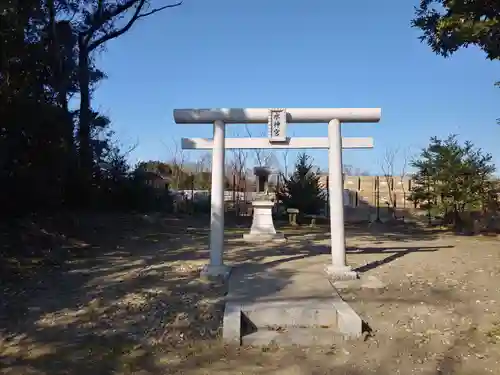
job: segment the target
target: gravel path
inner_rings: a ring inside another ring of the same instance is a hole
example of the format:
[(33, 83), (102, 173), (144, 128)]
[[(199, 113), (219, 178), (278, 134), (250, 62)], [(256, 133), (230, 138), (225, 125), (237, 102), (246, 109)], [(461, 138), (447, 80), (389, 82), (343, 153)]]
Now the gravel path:
[[(399, 373), (438, 374), (483, 374), (500, 373), (500, 296), (500, 242), (464, 237), (443, 236), (430, 241), (419, 242), (411, 251), (403, 248), (411, 244), (397, 244), (392, 241), (382, 241), (374, 245), (364, 240), (351, 239), (352, 245), (361, 249), (371, 246), (372, 254), (351, 254), (349, 260), (360, 267), (378, 261), (382, 264), (365, 272), (365, 277), (374, 276), (385, 284), (385, 288), (348, 290), (342, 295), (376, 332), (364, 344), (350, 349), (353, 358), (363, 358), (365, 364), (347, 359), (356, 368), (365, 369), (369, 368)], [(386, 248), (387, 254), (376, 254), (375, 248)], [(386, 264), (383, 260), (392, 257)]]
[[(122, 227), (112, 220), (114, 235), (109, 236), (111, 223), (102, 225), (98, 232), (108, 233), (107, 240), (99, 242), (100, 235), (95, 236), (93, 255), (73, 259), (56, 270), (52, 269), (26, 285), (5, 289), (0, 310), (0, 373), (9, 375), (110, 374), (331, 374), (361, 375), (374, 373), (479, 375), (500, 373), (500, 282), (500, 242), (496, 241), (383, 228), (348, 228), (349, 262), (364, 273), (365, 278), (375, 277), (385, 285), (374, 289), (347, 289), (341, 293), (367, 322), (373, 331), (366, 339), (340, 347), (319, 349), (249, 348), (224, 348), (217, 339), (222, 311), (220, 300), (224, 293), (224, 285), (203, 283), (198, 277), (198, 269), (206, 260), (204, 223), (173, 222), (160, 219), (140, 224), (135, 221)], [(274, 247), (262, 249), (240, 245), (228, 240), (228, 259), (235, 262), (263, 259), (274, 254)], [(289, 251), (307, 251), (306, 256), (324, 255), (327, 248), (314, 239), (302, 237)], [(325, 229), (319, 228), (314, 231), (321, 236)], [(294, 231), (303, 236), (304, 231)]]

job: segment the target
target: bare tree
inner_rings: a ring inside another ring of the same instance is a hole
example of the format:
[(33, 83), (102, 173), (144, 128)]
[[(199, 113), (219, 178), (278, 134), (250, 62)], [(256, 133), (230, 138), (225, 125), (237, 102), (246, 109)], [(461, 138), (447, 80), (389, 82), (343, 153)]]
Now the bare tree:
[(282, 153), (283, 159), (283, 172), (285, 177), (288, 178), (289, 157), (289, 155), (290, 149), (286, 148)]
[[(400, 185), (400, 189), (403, 193), (403, 198), (406, 199), (406, 194), (405, 179), (407, 176), (408, 156), (406, 151), (401, 152), (399, 148), (387, 149), (386, 150), (381, 163), (381, 167), (388, 190), (388, 201), (392, 215), (395, 216), (395, 209), (397, 205), (396, 189), (396, 185)], [(399, 172), (396, 171), (396, 162), (399, 158), (401, 160)]]
[[(248, 158), (249, 154), (247, 150), (243, 149), (229, 149), (230, 155), (226, 164), (228, 165), (228, 177), (230, 177), (230, 181), (235, 184), (234, 188), (239, 191), (242, 187), (243, 182), (246, 180), (247, 170), (247, 166)], [(240, 136), (239, 132), (233, 130), (232, 133), (233, 136), (239, 138)]]
[(407, 170), (408, 168), (409, 159), (409, 155), (407, 150), (406, 150), (401, 154), (402, 162), (399, 176), (401, 180), (397, 183), (401, 186), (401, 189), (403, 193), (404, 207), (406, 207), (406, 201), (408, 194), (407, 185), (406, 187), (405, 181), (408, 176)]
[(343, 163), (342, 167), (344, 178), (347, 176), (353, 176), (354, 174), (354, 169), (352, 165), (344, 164)]
[[(289, 171), (289, 156), (290, 150), (291, 149), (287, 148), (283, 150), (281, 150), (283, 166), (283, 175), (286, 177), (288, 177)], [(296, 135), (294, 134), (296, 133), (292, 132), (291, 137), (292, 138)]]
[(172, 170), (172, 187), (178, 190), (181, 185), (183, 177), (185, 177), (185, 164), (187, 160), (187, 156), (185, 152), (177, 141), (173, 140), (173, 145), (170, 146), (162, 142), (168, 151), (167, 164), (169, 164)]
[(210, 171), (211, 167), (211, 156), (209, 152), (203, 154), (196, 160), (195, 165), (195, 169), (196, 173), (200, 173)]
[(246, 173), (247, 165), (248, 153), (241, 149), (231, 149), (232, 157), (229, 164), (233, 175), (236, 181), (234, 181), (236, 186), (234, 187), (240, 192), (243, 180), (246, 180)]
[(211, 160), (211, 154), (207, 152), (203, 154), (196, 160), (195, 165), (195, 170), (193, 178), (196, 180), (197, 188), (204, 190), (210, 188), (210, 182)]
[(348, 165), (344, 164), (343, 167), (343, 171), (344, 175), (349, 176), (369, 176), (370, 174), (369, 172), (358, 167), (355, 167), (351, 165)]
[[(272, 163), (276, 161), (276, 157), (273, 152), (265, 149), (255, 149), (254, 152), (255, 158), (257, 163), (259, 167), (270, 167)], [(247, 124), (245, 124), (245, 129), (247, 133), (248, 137), (252, 137), (252, 134)], [(267, 135), (265, 134), (260, 134), (261, 137), (265, 137)]]

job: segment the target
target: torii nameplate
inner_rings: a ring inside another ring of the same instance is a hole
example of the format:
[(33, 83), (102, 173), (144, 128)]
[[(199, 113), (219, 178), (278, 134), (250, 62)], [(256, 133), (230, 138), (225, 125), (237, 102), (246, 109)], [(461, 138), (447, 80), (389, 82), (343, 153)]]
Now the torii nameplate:
[(283, 142), (287, 140), (286, 134), (287, 122), (287, 112), (285, 108), (269, 108), (268, 127), (268, 135), (270, 143), (277, 142)]

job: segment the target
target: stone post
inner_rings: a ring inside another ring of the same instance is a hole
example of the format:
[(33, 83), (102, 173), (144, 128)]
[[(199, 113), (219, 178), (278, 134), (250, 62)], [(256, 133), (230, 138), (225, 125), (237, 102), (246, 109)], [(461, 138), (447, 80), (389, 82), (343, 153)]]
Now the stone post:
[(299, 210), (294, 208), (288, 208), (287, 211), (289, 220), (289, 224), (293, 226), (297, 226), (297, 216), (299, 212)]

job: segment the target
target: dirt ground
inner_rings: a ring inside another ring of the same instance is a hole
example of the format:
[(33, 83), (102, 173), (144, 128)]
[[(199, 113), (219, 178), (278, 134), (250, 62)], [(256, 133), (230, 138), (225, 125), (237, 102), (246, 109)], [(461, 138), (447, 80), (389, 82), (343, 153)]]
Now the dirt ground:
[[(0, 297), (0, 375), (119, 374), (346, 374), (353, 375), (398, 373), (403, 374), (456, 374), (467, 375), (500, 374), (500, 240), (453, 236), (405, 226), (391, 227), (358, 225), (348, 227), (348, 262), (366, 277), (375, 276), (386, 285), (378, 289), (351, 289), (342, 292), (343, 296), (366, 321), (371, 331), (366, 339), (331, 348), (229, 348), (220, 344), (219, 336), (223, 305), (224, 285), (204, 282), (198, 278), (199, 267), (207, 261), (207, 219), (192, 220), (134, 215), (89, 216), (63, 221), (65, 225), (28, 226), (26, 230), (37, 233), (52, 257), (22, 279), (3, 281)], [(234, 227), (227, 230), (227, 257), (229, 262), (237, 263), (261, 260), (273, 253), (274, 248), (261, 249), (235, 242), (244, 230)], [(290, 254), (296, 252), (305, 257), (324, 255), (325, 248), (312, 246), (316, 240), (303, 234), (314, 232), (317, 238), (325, 235), (326, 229), (321, 227), (312, 230), (308, 227), (299, 229), (281, 228), (289, 235), (304, 236), (303, 244), (289, 249)], [(65, 249), (62, 256), (55, 249)]]

